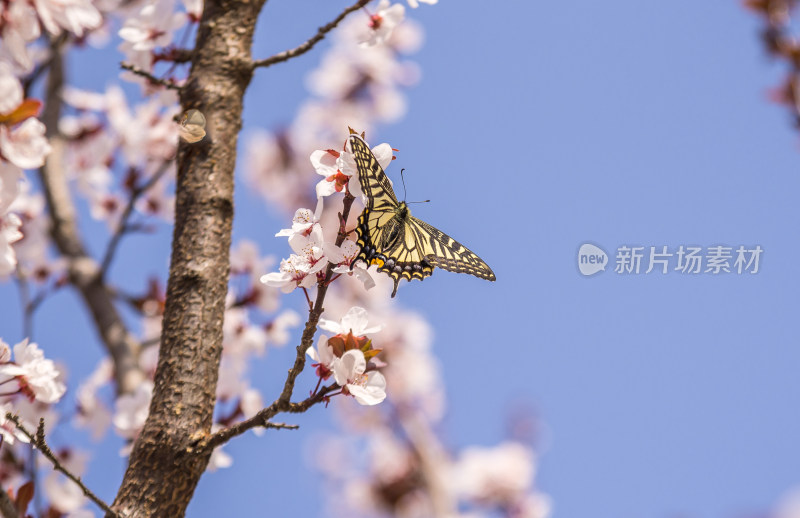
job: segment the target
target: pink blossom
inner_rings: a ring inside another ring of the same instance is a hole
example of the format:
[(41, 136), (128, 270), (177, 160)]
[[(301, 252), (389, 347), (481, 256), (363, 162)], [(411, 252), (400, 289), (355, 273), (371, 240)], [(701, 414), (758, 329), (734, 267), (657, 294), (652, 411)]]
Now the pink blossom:
[(390, 37), (395, 27), (403, 21), (405, 14), (405, 9), (403, 5), (399, 4), (390, 4), (390, 0), (381, 0), (376, 9), (376, 12), (370, 16), (369, 31), (366, 37), (362, 41), (362, 45), (371, 46), (382, 44)]
[(153, 384), (150, 380), (146, 380), (136, 387), (135, 391), (132, 393), (120, 395), (116, 401), (116, 410), (112, 421), (118, 434), (122, 437), (127, 439), (131, 439), (135, 438), (143, 427), (149, 413), (150, 402), (152, 398)]
[(351, 333), (356, 336), (362, 336), (379, 332), (384, 328), (383, 324), (375, 326), (368, 326), (368, 315), (366, 309), (356, 306), (354, 306), (337, 322), (322, 318), (319, 322), (319, 327), (327, 331), (337, 334), (344, 334)]
[(99, 27), (102, 22), (101, 14), (92, 4), (91, 0), (33, 0), (37, 13), (45, 28), (53, 35), (58, 35), (64, 29), (80, 37), (87, 30)]
[(324, 335), (321, 335), (316, 348), (310, 347), (305, 353), (315, 362), (316, 372), (319, 377), (323, 379), (329, 378), (333, 371), (334, 361), (337, 359), (332, 348), (328, 343), (328, 337)]
[(19, 79), (13, 74), (10, 66), (6, 63), (0, 61), (0, 115), (7, 115), (14, 111), (24, 100), (23, 89)]
[(98, 393), (101, 388), (109, 384), (113, 378), (113, 364), (109, 358), (104, 358), (98, 365), (92, 373), (79, 387), (76, 395), (78, 410), (76, 418), (77, 425), (88, 428), (92, 431), (92, 437), (96, 440), (100, 439), (106, 432), (111, 422), (112, 418), (110, 410), (100, 397)]
[(5, 126), (0, 126), (0, 150), (5, 158), (19, 167), (25, 169), (41, 167), (44, 163), (46, 155), (50, 153), (51, 148), (45, 137), (45, 126), (38, 119), (29, 118), (11, 130)]
[(360, 404), (369, 406), (378, 404), (385, 399), (386, 381), (382, 374), (376, 371), (366, 372), (367, 362), (362, 351), (357, 349), (345, 351), (342, 357), (334, 360), (333, 367), (334, 378), (344, 391), (355, 397), (356, 401)]
[(535, 462), (533, 452), (527, 447), (517, 442), (506, 442), (492, 448), (472, 447), (465, 449), (453, 469), (452, 479), (458, 492), (466, 498), (484, 503), (507, 504), (521, 500), (532, 486), (535, 472)]
[(307, 289), (312, 287), (316, 284), (317, 280), (316, 274), (324, 269), (326, 265), (325, 261), (321, 260), (323, 256), (321, 248), (317, 248), (312, 254), (311, 258), (294, 254), (290, 255), (290, 257), (281, 261), (279, 272), (274, 272), (266, 274), (261, 277), (261, 282), (268, 286), (278, 288), (284, 293), (289, 293), (299, 286)]
[(0, 61), (8, 61), (14, 64), (23, 73), (30, 72), (33, 68), (33, 60), (26, 45), (40, 36), (40, 27), (38, 18), (33, 7), (28, 1), (0, 2), (0, 17), (3, 21), (0, 33), (3, 43), (0, 47)]
[(132, 44), (132, 49), (136, 51), (150, 51), (157, 47), (163, 47), (172, 42), (174, 32), (186, 23), (186, 14), (175, 12), (175, 2), (171, 0), (157, 0), (154, 2), (145, 4), (135, 15), (127, 18), (124, 25), (119, 31), (119, 36), (124, 40)]
[(290, 245), (295, 252), (299, 253), (307, 243), (323, 243), (323, 230), (320, 224), (320, 218), (323, 207), (321, 198), (317, 204), (316, 210), (312, 214), (311, 210), (303, 208), (297, 210), (292, 221), (292, 227), (289, 229), (283, 229), (276, 234), (276, 237), (288, 236)]
[(30, 343), (26, 339), (14, 345), (14, 362), (0, 365), (0, 377), (4, 384), (13, 379), (19, 386), (19, 390), (26, 394), (31, 398), (47, 403), (53, 403), (59, 400), (66, 390), (64, 383), (58, 379), (60, 374), (53, 361), (45, 358), (43, 353), (35, 343)]
[(339, 248), (334, 245), (326, 247), (326, 253), (331, 263), (337, 265), (333, 270), (334, 273), (353, 275), (363, 284), (364, 288), (368, 290), (372, 288), (376, 285), (375, 281), (366, 268), (358, 265), (364, 262), (351, 266), (360, 250), (356, 243), (350, 240), (345, 240)]
[(408, 0), (409, 6), (413, 8), (417, 8), (418, 7), (420, 2), (432, 5), (436, 4), (439, 0)]
[(300, 314), (290, 308), (283, 311), (267, 325), (266, 330), (269, 343), (275, 346), (285, 346), (289, 341), (291, 336), (289, 330), (298, 326), (301, 322)]

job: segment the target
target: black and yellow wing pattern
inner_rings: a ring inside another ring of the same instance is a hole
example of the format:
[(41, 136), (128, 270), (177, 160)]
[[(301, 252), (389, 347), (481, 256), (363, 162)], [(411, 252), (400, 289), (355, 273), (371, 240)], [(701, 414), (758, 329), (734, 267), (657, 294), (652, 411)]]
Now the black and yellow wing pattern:
[(367, 200), (367, 205), (358, 220), (357, 233), (357, 245), (361, 248), (359, 253), (351, 264), (351, 268), (359, 260), (378, 265), (378, 270), (386, 273), (394, 280), (394, 288), (391, 296), (395, 297), (400, 278), (421, 280), (431, 275), (435, 267), (458, 273), (467, 273), (493, 282), (496, 278), (490, 267), (473, 252), (443, 232), (423, 221), (412, 216), (405, 202), (398, 202), (388, 178), (367, 144), (357, 135), (351, 133), (349, 142), (355, 158), (361, 188)]

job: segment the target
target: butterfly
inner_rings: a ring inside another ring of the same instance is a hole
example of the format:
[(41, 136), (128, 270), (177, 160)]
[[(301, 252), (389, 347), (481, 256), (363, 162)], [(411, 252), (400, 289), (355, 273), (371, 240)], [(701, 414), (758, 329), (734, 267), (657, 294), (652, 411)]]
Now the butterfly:
[(467, 273), (493, 282), (496, 278), (494, 272), (480, 257), (445, 233), (412, 215), (406, 203), (398, 201), (387, 176), (367, 144), (357, 134), (350, 134), (349, 141), (357, 167), (361, 189), (367, 200), (365, 209), (359, 217), (356, 229), (359, 252), (350, 265), (351, 270), (357, 260), (378, 265), (378, 271), (387, 273), (394, 280), (394, 288), (391, 296), (395, 297), (400, 279), (423, 279), (431, 275), (435, 267), (458, 273)]

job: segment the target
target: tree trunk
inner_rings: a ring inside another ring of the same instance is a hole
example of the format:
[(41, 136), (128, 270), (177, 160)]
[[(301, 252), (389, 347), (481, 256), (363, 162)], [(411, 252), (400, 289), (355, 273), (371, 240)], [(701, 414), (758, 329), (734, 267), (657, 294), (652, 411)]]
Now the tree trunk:
[(133, 448), (127, 470), (112, 508), (128, 517), (182, 517), (197, 484), (208, 463), (210, 452), (192, 452), (192, 442), (208, 433), (211, 429), (222, 344), (222, 328), (229, 273), (229, 256), (233, 210), (233, 177), (244, 93), (252, 77), (251, 48), (256, 19), (265, 1), (210, 0), (206, 2), (199, 30), (189, 78), (181, 93), (182, 108), (198, 108), (207, 118), (207, 137), (197, 144), (179, 144), (175, 223), (160, 352), (149, 417)]

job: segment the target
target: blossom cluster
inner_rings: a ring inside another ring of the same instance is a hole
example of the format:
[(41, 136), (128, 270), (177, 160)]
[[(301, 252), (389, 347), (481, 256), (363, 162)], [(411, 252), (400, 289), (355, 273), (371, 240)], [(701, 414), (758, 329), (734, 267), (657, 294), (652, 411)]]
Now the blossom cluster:
[(23, 87), (18, 77), (14, 75), (12, 67), (7, 63), (0, 61), (0, 276), (5, 276), (13, 272), (17, 266), (17, 259), (13, 244), (22, 240), (24, 234), (20, 230), (23, 222), (13, 206), (22, 189), (21, 185), (24, 180), (23, 169), (41, 167), (51, 149), (45, 137), (45, 126), (35, 118), (39, 111), (41, 103), (33, 99), (24, 98)]
[[(356, 282), (344, 283), (326, 300), (331, 307), (340, 309), (356, 303), (368, 308), (373, 318), (387, 323), (370, 335), (381, 347), (381, 370), (387, 386), (391, 388), (390, 396), (383, 405), (367, 407), (337, 406), (343, 427), (350, 433), (327, 437), (316, 443), (319, 453), (312, 455), (314, 466), (324, 474), (331, 489), (330, 507), (333, 515), (386, 516), (412, 517), (427, 516), (451, 516), (458, 517), (494, 515), (518, 518), (544, 518), (550, 515), (550, 499), (535, 488), (537, 459), (532, 447), (518, 439), (509, 439), (494, 446), (465, 448), (458, 452), (443, 444), (437, 432), (446, 411), (446, 398), (439, 365), (432, 351), (432, 330), (426, 320), (417, 313), (400, 308), (389, 299), (383, 289), (364, 291)], [(377, 276), (378, 284), (390, 284), (385, 276)]]
[(325, 52), (318, 67), (311, 71), (306, 78), (306, 85), (312, 96), (299, 107), (293, 120), (282, 125), (282, 129), (274, 132), (256, 131), (246, 141), (244, 176), (248, 185), (273, 205), (286, 210), (313, 205), (313, 199), (308, 197), (309, 187), (317, 180), (307, 167), (307, 158), (323, 142), (335, 142), (347, 126), (356, 127), (371, 133), (377, 123), (391, 123), (401, 118), (406, 113), (406, 101), (403, 90), (417, 83), (420, 75), (417, 65), (402, 58), (421, 47), (423, 37), (422, 30), (413, 20), (405, 19), (403, 6), (383, 0), (370, 14), (355, 13), (340, 24), (330, 37), (331, 45)]
[[(469, 516), (486, 511), (519, 518), (544, 518), (550, 514), (550, 499), (535, 489), (536, 456), (530, 446), (518, 441), (507, 441), (494, 447), (466, 449), (451, 456), (434, 432), (445, 412), (446, 400), (438, 365), (431, 351), (432, 333), (426, 321), (418, 314), (400, 309), (386, 298), (390, 278), (352, 262), (360, 250), (354, 242), (345, 238), (338, 247), (329, 237), (347, 234), (346, 224), (340, 220), (325, 220), (323, 202), (332, 206), (337, 193), (363, 197), (352, 152), (346, 143), (340, 148), (312, 151), (309, 161), (321, 177), (316, 186), (317, 208), (296, 210), (292, 228), (281, 230), (276, 236), (288, 237), (293, 254), (282, 262), (280, 271), (264, 275), (261, 282), (288, 292), (298, 288), (308, 291), (327, 282), (326, 313), (318, 327), (335, 335), (321, 335), (315, 347), (307, 351), (319, 380), (313, 395), (331, 378), (341, 394), (353, 396), (362, 410), (346, 405), (337, 405), (352, 436), (325, 440), (321, 446), (326, 453), (312, 456), (335, 489), (335, 514), (381, 516), (388, 509), (393, 516), (457, 516), (460, 509), (469, 509)], [(348, 457), (350, 447), (369, 452), (366, 462), (343, 472), (336, 459)], [(394, 150), (386, 143), (371, 148), (383, 169), (391, 163)], [(352, 273), (353, 282), (346, 276), (328, 276), (327, 267), (333, 272)], [(369, 325), (371, 320), (387, 323), (380, 326)], [(387, 387), (391, 387), (391, 398), (386, 398)]]
[(366, 336), (380, 331), (383, 326), (368, 326), (368, 317), (365, 309), (356, 306), (350, 309), (339, 322), (321, 319), (319, 325), (323, 329), (337, 334), (330, 338), (325, 335), (321, 335), (316, 349), (310, 348), (306, 353), (317, 363), (313, 364), (321, 381), (329, 379), (332, 375), (343, 394), (352, 395), (360, 405), (375, 405), (382, 402), (386, 396), (386, 379), (377, 369), (380, 363), (371, 361), (381, 351), (372, 347), (371, 340)]

